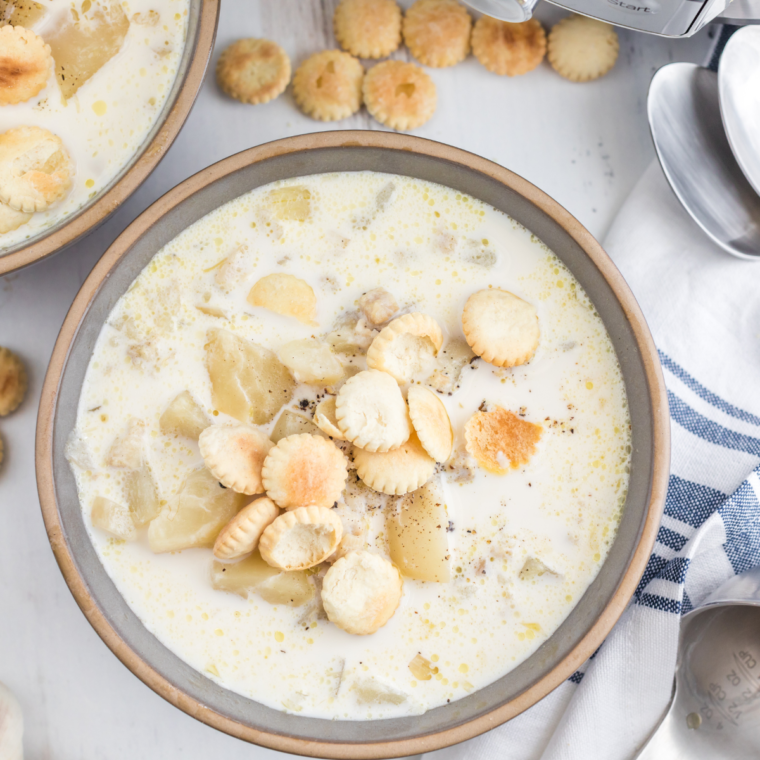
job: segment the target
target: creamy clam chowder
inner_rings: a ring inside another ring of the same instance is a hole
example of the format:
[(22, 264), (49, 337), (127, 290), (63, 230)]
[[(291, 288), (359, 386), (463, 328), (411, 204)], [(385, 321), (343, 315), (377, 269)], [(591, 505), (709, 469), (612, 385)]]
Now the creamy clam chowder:
[[(627, 491), (630, 454), (630, 423), (622, 374), (604, 324), (578, 282), (545, 245), (508, 215), (450, 188), (400, 176), (361, 172), (311, 176), (260, 187), (208, 214), (159, 251), (114, 308), (99, 337), (88, 368), (67, 453), (76, 477), (85, 521), (105, 569), (143, 624), (166, 646), (207, 677), (230, 689), (281, 711), (332, 719), (376, 719), (420, 713), (463, 697), (503, 676), (533, 653), (560, 625), (597, 575), (616, 534)], [(352, 635), (329, 620), (320, 598), (334, 557), (302, 571), (282, 572), (262, 561), (264, 549), (238, 561), (220, 562), (209, 550), (223, 523), (254, 498), (221, 486), (205, 467), (196, 439), (205, 427), (251, 422), (275, 443), (294, 433), (324, 435), (314, 424), (314, 409), (366, 370), (367, 353), (383, 326), (406, 314), (424, 314), (440, 326), (443, 344), (415, 363), (412, 381), (398, 385), (405, 399), (411, 386), (429, 388), (444, 405), (454, 433), (450, 456), (425, 471), (426, 482), (410, 495), (389, 495), (367, 487), (357, 475), (357, 448), (335, 437), (349, 468), (345, 488), (329, 511), (340, 518), (351, 549), (378, 555), (400, 570), (403, 586), (399, 604), (387, 622), (370, 635)], [(517, 367), (498, 367), (474, 355), (464, 339), (462, 312), (473, 293), (498, 287), (535, 308), (541, 337), (531, 359)], [(465, 439), (467, 421), (496, 412), (533, 433), (535, 443), (517, 466), (500, 450), (495, 471)], [(253, 304), (252, 291), (270, 274), (288, 274), (313, 290), (315, 311), (308, 321)], [(326, 385), (302, 382), (282, 346), (308, 339), (339, 360), (339, 376)], [(225, 394), (252, 380), (240, 369), (246, 364), (270, 383), (235, 420)], [(382, 287), (393, 305), (379, 317), (361, 297)], [(218, 508), (225, 513), (202, 539), (198, 530)]]
[[(40, 51), (40, 58), (24, 64), (43, 67), (48, 76), (39, 93), (32, 89), (0, 107), (0, 134), (19, 128), (42, 128), (53, 135), (69, 158), (61, 192), (37, 204), (36, 212), (24, 217), (7, 216), (0, 207), (0, 252), (36, 235), (74, 213), (106, 187), (140, 148), (161, 112), (174, 82), (185, 44), (190, 0), (21, 0), (0, 0), (0, 28), (9, 25), (28, 29)], [(31, 158), (23, 156), (16, 162), (28, 170), (35, 167)], [(13, 56), (4, 58), (0, 49), (0, 66), (13, 64)], [(32, 212), (36, 209), (15, 205), (16, 210)]]

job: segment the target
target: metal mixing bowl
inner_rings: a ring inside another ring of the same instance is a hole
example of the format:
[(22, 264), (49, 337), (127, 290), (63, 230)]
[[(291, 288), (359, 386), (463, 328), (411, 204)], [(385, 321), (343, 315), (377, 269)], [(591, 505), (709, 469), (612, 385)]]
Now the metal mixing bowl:
[(141, 146), (105, 188), (75, 212), (34, 236), (0, 251), (0, 276), (29, 265), (58, 251), (79, 240), (106, 220), (142, 183), (159, 163), (174, 141), (188, 116), (202, 84), (215, 39), (221, 0), (190, 0), (186, 43), (173, 86), (157, 119)]
[[(37, 478), (44, 519), (54, 553), (76, 600), (100, 636), (126, 666), (160, 695), (196, 718), (237, 737), (282, 751), (329, 758), (376, 758), (409, 755), (457, 743), (503, 723), (537, 702), (571, 675), (597, 649), (629, 601), (643, 573), (653, 545), (663, 509), (669, 471), (669, 416), (664, 384), (655, 347), (643, 317), (622, 276), (590, 233), (562, 207), (527, 181), (490, 161), (442, 144), (394, 133), (347, 131), (293, 137), (248, 150), (224, 160), (191, 177), (156, 202), (121, 234), (94, 268), (71, 307), (56, 343), (42, 394), (37, 431)], [(99, 333), (112, 308), (154, 254), (196, 220), (247, 191), (276, 180), (319, 173), (361, 170), (394, 173), (439, 183), (490, 203), (527, 227), (564, 261), (593, 301), (611, 336), (625, 378), (633, 429), (630, 487), (620, 529), (601, 571), (564, 623), (534, 654), (507, 675), (471, 695), (418, 716), (376, 721), (333, 721), (284, 714), (229, 691), (187, 665), (149, 633), (118, 592), (102, 566), (87, 533), (73, 475), (64, 456), (64, 445), (73, 426), (85, 373)]]

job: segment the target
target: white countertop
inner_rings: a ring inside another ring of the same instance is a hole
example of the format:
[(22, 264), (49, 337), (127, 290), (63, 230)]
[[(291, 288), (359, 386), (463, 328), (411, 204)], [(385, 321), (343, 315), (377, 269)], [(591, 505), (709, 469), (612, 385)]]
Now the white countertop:
[[(190, 175), (227, 155), (277, 138), (325, 129), (380, 128), (365, 112), (337, 124), (323, 125), (298, 113), (288, 92), (273, 103), (252, 108), (223, 97), (209, 76), (180, 137), (150, 179), (110, 221), (74, 248), (24, 271), (0, 278), (0, 343), (23, 356), (31, 376), (28, 397), (18, 412), (0, 421), (7, 457), (0, 467), (0, 678), (18, 695), (26, 718), (26, 758), (33, 760), (205, 760), (213, 756), (231, 760), (277, 754), (239, 741), (197, 722), (158, 697), (124, 667), (99, 639), (76, 605), (57, 568), (45, 534), (35, 486), (34, 439), (37, 404), (49, 356), (65, 313), (90, 269), (123, 228), (156, 198)], [(649, 80), (657, 67), (676, 60), (703, 62), (709, 43), (706, 30), (693, 39), (673, 41), (620, 31), (620, 58), (612, 73), (597, 82), (579, 85), (562, 80), (547, 63), (524, 77), (509, 79), (490, 74), (471, 57), (456, 68), (430, 71), (439, 92), (439, 108), (430, 122), (414, 133), (478, 153), (521, 174), (559, 201), (598, 237), (603, 237), (622, 202), (654, 156), (644, 107)], [(268, 36), (283, 45), (296, 66), (308, 55), (333, 44), (330, 16), (335, 0), (223, 0), (216, 51), (239, 36)], [(544, 3), (537, 15), (549, 24), (566, 14)]]

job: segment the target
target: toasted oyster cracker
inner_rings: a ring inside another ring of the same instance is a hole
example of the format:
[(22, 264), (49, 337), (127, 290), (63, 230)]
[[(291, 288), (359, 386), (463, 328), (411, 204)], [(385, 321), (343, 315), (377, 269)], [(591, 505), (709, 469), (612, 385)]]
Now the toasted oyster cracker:
[(375, 288), (363, 294), (359, 300), (359, 306), (367, 322), (374, 327), (388, 322), (398, 310), (398, 305), (393, 295), (383, 288)]
[(437, 68), (455, 65), (465, 59), (470, 49), (470, 39), (472, 20), (465, 7), (455, 0), (417, 0), (405, 14), (403, 25), (404, 40), (412, 55), (424, 65)]
[(484, 412), (476, 412), (465, 425), (465, 433), (466, 449), (477, 461), (480, 466), (490, 472), (500, 475), (506, 474), (510, 468), (514, 469), (526, 464), (534, 453), (542, 432), (542, 427), (524, 420), (500, 406), (495, 406), (492, 410)]
[(401, 599), (403, 583), (399, 570), (387, 559), (368, 551), (353, 551), (335, 562), (325, 575), (322, 588), (322, 600), (328, 619), (336, 625), (351, 634), (362, 635), (372, 634), (387, 623), (397, 609)]
[(488, 288), (472, 294), (466, 302), (462, 317), (463, 330), (467, 342), (475, 353), (486, 361), (496, 366), (509, 367), (520, 365), (530, 360), (537, 348), (540, 336), (537, 313), (534, 306), (515, 295), (499, 288)]
[(34, 126), (23, 126), (8, 130), (0, 135), (0, 201), (13, 209), (27, 213), (43, 211), (64, 196), (71, 186), (74, 172), (74, 165), (60, 138), (45, 129)]
[(0, 234), (6, 233), (14, 230), (26, 223), (32, 218), (32, 214), (18, 211), (5, 204), (0, 203)]
[(584, 82), (593, 80), (605, 75), (613, 68), (619, 54), (619, 42), (617, 33), (612, 26), (598, 20), (578, 15), (570, 15), (553, 26), (548, 37), (548, 59), (553, 68), (563, 77), (575, 82)]
[(437, 394), (422, 385), (412, 385), (409, 389), (407, 398), (411, 420), (416, 433), (425, 451), (437, 462), (445, 462), (451, 455), (453, 447), (453, 432), (450, 420), (445, 407)]
[(342, 48), (349, 53), (360, 58), (379, 59), (387, 56), (398, 48), (401, 42), (401, 27), (402, 15), (401, 10), (395, 0), (341, 0), (336, 9), (333, 18), (333, 26), (336, 39)]
[(391, 495), (401, 495), (414, 491), (430, 479), (435, 471), (436, 464), (422, 446), (416, 434), (412, 433), (408, 441), (392, 451), (384, 452), (371, 452), (360, 449), (354, 450), (354, 460), (359, 478), (368, 486), (374, 490)]
[(336, 50), (325, 50), (310, 57), (296, 70), (293, 80), (293, 96), (300, 109), (311, 118), (323, 121), (333, 121), (349, 117), (360, 109), (362, 102), (362, 85), (364, 70), (361, 63), (348, 53)]
[(440, 326), (431, 316), (418, 312), (413, 312), (399, 317), (390, 322), (375, 338), (367, 351), (367, 364), (370, 369), (381, 370), (388, 373), (401, 384), (410, 382), (415, 374), (425, 368), (442, 347), (443, 336)]
[(0, 346), (0, 417), (10, 414), (23, 402), (28, 386), (28, 380), (25, 368), (20, 358), (14, 353), (8, 349)]
[(309, 505), (331, 507), (340, 498), (347, 476), (347, 466), (345, 457), (335, 444), (321, 436), (305, 434), (295, 434), (282, 439), (271, 450), (265, 460), (262, 471), (262, 480), (267, 494), (280, 508), (296, 508)]
[(307, 282), (292, 275), (283, 273), (276, 273), (266, 276), (257, 281), (248, 294), (247, 302), (254, 306), (259, 306), (283, 315), (291, 316), (306, 324), (316, 325), (316, 297), (312, 288)]
[(254, 551), (264, 530), (279, 516), (281, 510), (267, 497), (263, 496), (256, 499), (243, 508), (222, 530), (216, 540), (213, 549), (214, 556), (223, 560), (231, 560), (240, 558)]
[(307, 506), (298, 508), (280, 515), (265, 529), (259, 541), (258, 547), (262, 557), (271, 566), (290, 571), (306, 569), (320, 563), (333, 553), (340, 543), (343, 533), (342, 521), (329, 508), (317, 506)]
[(547, 44), (545, 32), (540, 22), (534, 18), (521, 23), (511, 23), (486, 16), (482, 16), (474, 25), (472, 36), (472, 49), (477, 60), (487, 69), (493, 73), (504, 76), (518, 76), (533, 70), (540, 64), (546, 53)]
[(46, 85), (52, 70), (53, 61), (50, 46), (40, 37), (32, 31), (21, 26), (0, 26), (0, 106), (17, 104), (28, 100), (38, 94)]
[(290, 80), (291, 72), (290, 60), (284, 50), (278, 44), (266, 39), (247, 38), (238, 40), (227, 47), (219, 57), (216, 69), (217, 82), (224, 92), (240, 102), (251, 104), (262, 104), (270, 101), (279, 96), (286, 88)]
[(265, 490), (262, 481), (262, 466), (273, 444), (266, 434), (254, 426), (243, 423), (229, 425), (213, 425), (204, 429), (198, 438), (199, 450), (206, 466), (215, 478), (224, 486), (242, 494), (251, 495), (261, 493)]
[(336, 415), (336, 396), (326, 396), (317, 404), (314, 414), (314, 423), (325, 433), (332, 438), (340, 440), (345, 440), (345, 436), (339, 428)]
[(435, 86), (431, 78), (418, 66), (400, 61), (384, 61), (371, 68), (366, 74), (362, 88), (364, 101), (368, 111), (378, 122), (396, 130), (410, 130), (419, 127), (431, 118), (437, 105), (437, 95)]
[(379, 370), (369, 370), (360, 372), (347, 380), (338, 393), (336, 400), (336, 417), (339, 428), (347, 440), (366, 450), (383, 452), (396, 448), (408, 440), (411, 430), (407, 408), (398, 385), (392, 376)]

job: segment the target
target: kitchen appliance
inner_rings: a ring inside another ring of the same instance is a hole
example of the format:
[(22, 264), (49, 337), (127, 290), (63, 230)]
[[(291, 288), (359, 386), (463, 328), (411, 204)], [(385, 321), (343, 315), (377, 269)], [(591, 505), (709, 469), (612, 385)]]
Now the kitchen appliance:
[[(590, 17), (621, 27), (667, 37), (689, 37), (711, 22), (741, 25), (760, 22), (760, 0), (678, 0), (550, 0), (553, 4), (570, 11)], [(464, 0), (473, 8), (487, 15), (510, 22), (523, 22), (531, 17), (539, 0)]]

